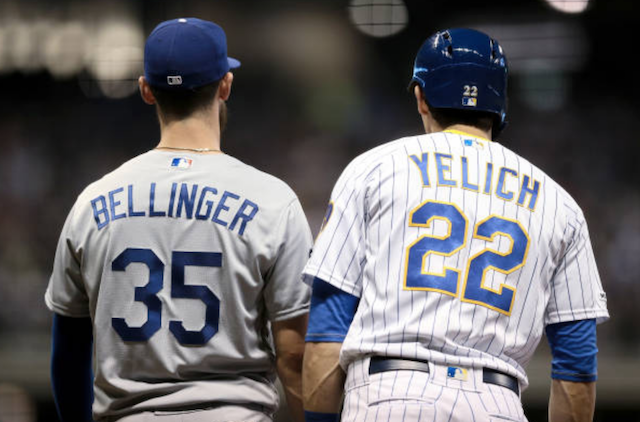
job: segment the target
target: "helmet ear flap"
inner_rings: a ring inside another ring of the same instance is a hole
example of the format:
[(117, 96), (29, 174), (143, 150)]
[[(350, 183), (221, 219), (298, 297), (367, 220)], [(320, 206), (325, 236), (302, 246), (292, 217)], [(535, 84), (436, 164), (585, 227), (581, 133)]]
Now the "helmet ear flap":
[(503, 111), (500, 116), (496, 116), (494, 120), (494, 124), (492, 130), (492, 135), (493, 139), (496, 139), (503, 130), (507, 127), (508, 123), (506, 119), (506, 113)]

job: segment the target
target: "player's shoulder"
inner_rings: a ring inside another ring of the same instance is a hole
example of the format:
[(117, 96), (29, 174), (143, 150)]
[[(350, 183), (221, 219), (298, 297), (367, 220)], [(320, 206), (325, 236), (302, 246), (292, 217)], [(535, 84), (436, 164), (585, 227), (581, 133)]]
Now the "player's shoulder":
[(565, 213), (568, 220), (572, 220), (577, 221), (580, 225), (585, 219), (584, 212), (576, 199), (561, 185), (556, 181), (547, 176), (550, 183), (556, 191), (558, 200), (558, 207), (562, 207), (562, 209)]
[(582, 209), (576, 200), (563, 185), (552, 177), (544, 170), (527, 158), (517, 153), (501, 143), (492, 142), (492, 147), (500, 149), (505, 157), (505, 161), (509, 161), (511, 157), (515, 158), (518, 162), (520, 168), (529, 168), (532, 175), (543, 183), (546, 194), (546, 196), (556, 204), (557, 211), (561, 214), (565, 213), (568, 219), (584, 220), (584, 214)]
[(377, 165), (382, 162), (389, 160), (393, 160), (400, 156), (406, 157), (417, 153), (418, 151), (427, 152), (437, 151), (443, 149), (450, 151), (451, 149), (450, 142), (451, 144), (450, 134), (442, 132), (435, 132), (437, 133), (422, 134), (405, 136), (394, 139), (372, 148), (356, 157), (352, 162), (357, 165)]
[[(183, 165), (190, 167), (188, 170), (180, 169), (180, 171), (189, 171), (193, 180), (224, 182), (225, 186), (255, 197), (268, 197), (271, 202), (290, 202), (297, 197), (292, 188), (281, 179), (244, 162), (237, 158), (227, 154), (217, 155), (202, 155), (168, 154), (155, 151), (149, 151), (126, 161), (86, 187), (80, 196), (84, 198), (103, 193), (113, 186), (119, 187), (126, 181), (131, 182), (144, 179), (151, 182), (154, 177), (160, 177), (167, 172), (178, 171), (176, 167)], [(175, 160), (183, 160), (176, 164)]]
[(143, 173), (149, 169), (145, 167), (145, 159), (149, 152), (146, 152), (130, 159), (120, 164), (97, 179), (87, 185), (78, 196), (77, 203), (85, 199), (94, 197), (105, 192), (105, 190), (109, 190), (110, 186), (117, 184), (122, 178), (123, 174), (130, 173), (134, 167), (138, 173)]
[(343, 172), (343, 176), (360, 177), (365, 176), (375, 169), (389, 161), (394, 160), (397, 155), (407, 153), (407, 145), (416, 142), (419, 136), (406, 136), (389, 141), (371, 148), (361, 153), (351, 160)]
[(415, 135), (413, 136), (407, 136), (394, 139), (373, 147), (357, 156), (353, 161), (383, 160), (393, 154), (405, 152), (408, 144), (418, 142), (419, 138), (426, 135)]
[(234, 172), (238, 175), (238, 181), (245, 184), (252, 189), (259, 195), (264, 195), (273, 198), (280, 198), (287, 202), (297, 198), (296, 194), (289, 184), (280, 178), (274, 175), (246, 163), (235, 157), (226, 155), (229, 171)]

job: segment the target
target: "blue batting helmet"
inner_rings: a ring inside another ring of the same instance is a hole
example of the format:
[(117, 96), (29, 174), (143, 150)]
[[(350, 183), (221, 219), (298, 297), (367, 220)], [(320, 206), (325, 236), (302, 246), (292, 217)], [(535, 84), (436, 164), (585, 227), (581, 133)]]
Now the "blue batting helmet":
[(430, 106), (434, 108), (473, 110), (488, 112), (495, 114), (494, 133), (498, 133), (506, 125), (507, 79), (507, 60), (498, 42), (482, 32), (470, 29), (449, 29), (436, 33), (424, 42), (417, 54), (414, 65), (412, 81), (420, 86)]

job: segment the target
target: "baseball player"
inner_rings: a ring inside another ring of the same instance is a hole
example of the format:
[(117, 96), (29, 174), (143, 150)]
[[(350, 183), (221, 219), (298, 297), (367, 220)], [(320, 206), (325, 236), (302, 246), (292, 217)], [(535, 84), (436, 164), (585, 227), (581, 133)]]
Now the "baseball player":
[(520, 398), (528, 383), (525, 369), (545, 330), (553, 354), (550, 420), (591, 421), (594, 409), (596, 370), (596, 324), (609, 318), (583, 212), (570, 195), (536, 166), (493, 140), (505, 125), (507, 62), (499, 43), (483, 33), (468, 29), (452, 29), (434, 33), (417, 52), (411, 85), (426, 134), (399, 139), (370, 150), (352, 161), (335, 185), (323, 227), (303, 274), (313, 289), (303, 373), (303, 395), (307, 421), (337, 420), (344, 385), (343, 421), (526, 421)]
[(166, 21), (155, 27), (145, 44), (144, 75), (138, 80), (143, 101), (156, 105), (162, 137), (155, 148), (128, 161), (88, 187), (80, 194), (62, 229), (45, 303), (54, 313), (52, 365), (52, 382), (59, 413), (63, 421), (91, 420), (91, 397), (94, 418), (99, 421), (270, 421), (278, 406), (278, 393), (274, 385), (275, 373), (280, 376), (294, 420), (302, 420), (301, 375), (310, 288), (298, 281), (313, 242), (310, 229), (296, 194), (283, 182), (220, 151), (221, 117), (234, 79), (230, 70), (241, 63), (227, 56), (225, 32), (214, 23), (193, 18)]

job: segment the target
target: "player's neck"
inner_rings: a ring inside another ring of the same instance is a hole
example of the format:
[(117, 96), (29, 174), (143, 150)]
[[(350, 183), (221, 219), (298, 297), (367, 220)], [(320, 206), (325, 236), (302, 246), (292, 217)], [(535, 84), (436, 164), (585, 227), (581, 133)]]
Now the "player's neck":
[(477, 127), (464, 124), (455, 124), (444, 127), (436, 120), (432, 116), (429, 112), (425, 112), (420, 114), (423, 122), (423, 126), (426, 134), (441, 132), (445, 131), (460, 132), (473, 136), (490, 140), (492, 139), (492, 132), (490, 128), (487, 132)]
[(200, 117), (190, 117), (185, 119), (177, 120), (161, 124), (161, 138), (157, 148), (167, 148), (199, 150), (203, 152), (220, 152), (220, 125), (216, 122), (211, 121)]
[(456, 124), (444, 128), (440, 128), (439, 132), (440, 131), (461, 132), (473, 136), (490, 140), (492, 139), (492, 134), (491, 130), (487, 131), (480, 129), (476, 127), (462, 124)]

